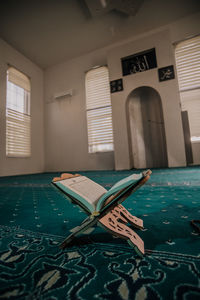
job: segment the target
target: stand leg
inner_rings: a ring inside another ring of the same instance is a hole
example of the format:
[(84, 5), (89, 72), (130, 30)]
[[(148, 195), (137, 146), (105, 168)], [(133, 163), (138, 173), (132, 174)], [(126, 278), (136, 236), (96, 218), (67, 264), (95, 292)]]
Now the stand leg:
[(129, 223), (135, 227), (140, 229), (144, 229), (143, 224), (143, 220), (134, 216), (127, 211), (129, 210), (127, 210), (123, 207), (124, 206), (120, 204), (114, 208), (115, 212), (117, 212), (126, 219)]
[[(131, 246), (133, 246), (137, 253), (141, 256), (144, 254), (144, 243), (143, 241), (132, 229), (125, 225), (126, 223), (127, 225), (129, 219), (134, 226), (135, 224), (135, 218), (137, 222), (136, 223), (138, 228), (138, 222), (139, 224), (138, 218), (134, 217), (125, 210), (121, 204), (120, 207), (118, 206), (112, 210), (103, 217), (98, 220), (99, 223), (107, 230), (112, 234), (124, 239), (126, 239)], [(122, 211), (123, 212), (123, 216), (121, 216)]]
[(61, 249), (65, 249), (69, 243), (71, 243), (72, 240), (76, 237), (81, 234), (85, 231), (90, 227), (94, 225), (97, 221), (97, 219), (95, 218), (93, 219), (87, 218), (81, 225), (77, 227), (76, 231), (71, 234), (61, 243), (60, 247)]

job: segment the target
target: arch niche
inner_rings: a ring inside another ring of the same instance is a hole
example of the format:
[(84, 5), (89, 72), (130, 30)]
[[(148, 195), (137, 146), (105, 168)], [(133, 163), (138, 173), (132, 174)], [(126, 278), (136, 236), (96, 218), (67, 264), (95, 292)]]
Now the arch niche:
[(130, 152), (130, 160), (133, 168), (155, 168), (168, 167), (164, 122), (161, 98), (158, 92), (154, 89), (150, 87), (144, 86), (135, 89), (128, 96), (126, 104), (128, 125), (128, 129)]

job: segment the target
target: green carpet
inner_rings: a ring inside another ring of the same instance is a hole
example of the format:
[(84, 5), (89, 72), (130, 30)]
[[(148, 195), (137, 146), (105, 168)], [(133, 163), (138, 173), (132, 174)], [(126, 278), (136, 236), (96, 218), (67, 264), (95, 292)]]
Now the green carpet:
[[(74, 227), (79, 225), (86, 216), (77, 206), (69, 203), (64, 195), (50, 184), (52, 178), (61, 173), (50, 173), (0, 178), (0, 299), (82, 299), (86, 300), (95, 299), (121, 299), (125, 300), (162, 299), (200, 299), (200, 237), (190, 224), (191, 219), (200, 219), (200, 167), (191, 167), (189, 168), (163, 169), (155, 169), (149, 181), (135, 193), (126, 200), (123, 204), (132, 214), (143, 219), (145, 229), (137, 232), (145, 243), (146, 254), (144, 258), (140, 259), (126, 241), (113, 237), (101, 228), (93, 228), (76, 240), (73, 246), (63, 251), (59, 249), (58, 245), (71, 231)], [(97, 172), (79, 172), (109, 189), (115, 182), (130, 174), (134, 171), (101, 171)]]

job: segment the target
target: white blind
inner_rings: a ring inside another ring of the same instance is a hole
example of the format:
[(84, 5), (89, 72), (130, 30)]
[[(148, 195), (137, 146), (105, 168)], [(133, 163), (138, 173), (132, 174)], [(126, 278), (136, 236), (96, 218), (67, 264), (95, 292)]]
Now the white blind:
[(110, 90), (109, 83), (109, 78), (108, 71), (107, 67), (99, 67), (99, 68), (91, 70), (86, 74), (86, 95), (87, 99), (86, 104), (87, 110), (105, 106), (110, 106), (111, 104)]
[(7, 77), (9, 82), (11, 82), (16, 85), (20, 87), (29, 92), (30, 92), (30, 81), (28, 77), (16, 69), (10, 66), (7, 72)]
[(112, 151), (113, 149), (113, 139), (112, 116), (111, 101), (109, 81), (108, 67), (100, 67), (95, 69), (88, 71), (86, 75), (86, 101), (87, 117), (88, 135), (89, 153), (95, 152)]
[(200, 141), (200, 36), (198, 36), (182, 42), (181, 42), (176, 46), (175, 53), (179, 86), (181, 102), (182, 110), (187, 110), (188, 112), (189, 122), (190, 126), (191, 138), (192, 141)]
[(179, 87), (180, 91), (182, 91), (190, 89), (200, 88), (200, 36), (193, 38), (179, 43), (176, 47), (175, 53), (176, 61), (178, 76)]
[(7, 156), (23, 157), (30, 156), (30, 116), (24, 114), (7, 108), (6, 123), (6, 144)]
[(30, 83), (29, 79), (25, 75), (11, 67), (7, 72), (7, 91), (6, 114), (6, 155), (12, 157), (26, 157), (30, 156), (31, 152), (31, 137), (30, 132), (31, 128), (30, 105)]

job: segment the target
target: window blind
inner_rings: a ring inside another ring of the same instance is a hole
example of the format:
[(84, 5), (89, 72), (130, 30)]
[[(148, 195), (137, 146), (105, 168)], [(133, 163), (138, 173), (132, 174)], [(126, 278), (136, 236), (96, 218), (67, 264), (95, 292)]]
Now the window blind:
[(27, 76), (12, 67), (10, 67), (7, 72), (7, 90), (6, 113), (6, 155), (12, 157), (26, 157), (30, 156), (31, 152), (31, 140), (30, 135), (31, 127), (30, 104), (30, 82)]
[(107, 67), (101, 67), (88, 71), (86, 75), (86, 103), (87, 117), (88, 139), (89, 153), (95, 152), (112, 151), (113, 149), (113, 138), (112, 117), (111, 100), (109, 82), (109, 76)]
[(187, 110), (188, 114), (192, 141), (200, 141), (200, 36), (198, 36), (182, 42), (181, 42), (176, 46), (175, 53), (176, 62), (180, 94), (182, 110)]
[(7, 147), (7, 156), (24, 157), (29, 156), (30, 154), (30, 116), (27, 115), (23, 113), (12, 110), (8, 108), (7, 110), (6, 121), (7, 125), (6, 129)]
[(16, 69), (10, 66), (7, 72), (7, 79), (10, 83), (11, 82), (17, 86), (18, 86), (27, 91), (30, 92), (30, 81), (28, 77), (21, 72)]

